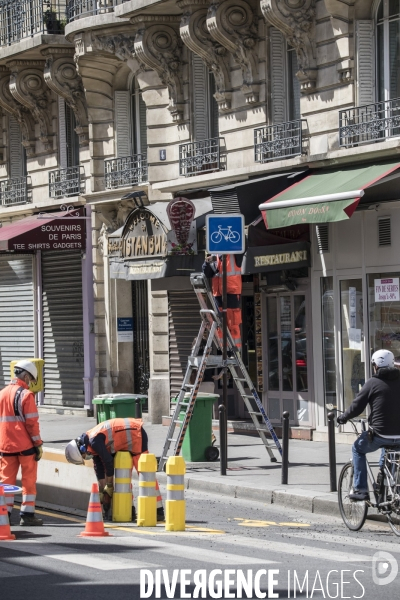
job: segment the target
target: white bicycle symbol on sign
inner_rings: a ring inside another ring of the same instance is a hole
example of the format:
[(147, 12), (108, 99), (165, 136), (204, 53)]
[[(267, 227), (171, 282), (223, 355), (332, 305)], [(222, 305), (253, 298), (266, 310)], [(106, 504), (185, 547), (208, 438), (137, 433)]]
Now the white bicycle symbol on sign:
[(224, 228), (220, 225), (218, 225), (218, 231), (213, 232), (210, 238), (212, 243), (218, 244), (224, 239), (225, 241), (229, 241), (233, 243), (237, 243), (240, 239), (240, 234), (236, 231), (232, 231), (232, 226), (228, 226)]

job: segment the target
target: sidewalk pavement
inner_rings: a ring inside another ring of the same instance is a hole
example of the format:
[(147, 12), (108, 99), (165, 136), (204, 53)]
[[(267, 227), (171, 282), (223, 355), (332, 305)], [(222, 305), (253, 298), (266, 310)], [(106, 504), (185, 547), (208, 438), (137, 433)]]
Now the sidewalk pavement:
[[(279, 463), (271, 463), (268, 455), (259, 437), (251, 435), (232, 433), (228, 435), (228, 470), (226, 476), (221, 476), (219, 462), (187, 463), (186, 487), (194, 490), (205, 491), (237, 498), (260, 501), (266, 504), (272, 503), (317, 513), (339, 516), (337, 497), (337, 493), (330, 492), (329, 479), (328, 444), (324, 442), (289, 440), (289, 463), (288, 485), (281, 485), (281, 463), (278, 451), (274, 451)], [(48, 414), (41, 414), (40, 419), (41, 430), (45, 448), (49, 450), (63, 451), (68, 442), (93, 427), (96, 423), (94, 418)], [(145, 423), (145, 428), (149, 438), (149, 451), (160, 457), (168, 427)], [(351, 458), (351, 446), (347, 444), (336, 444), (337, 466), (337, 478), (342, 467)], [(164, 483), (166, 479), (165, 473), (158, 473), (159, 483)], [(379, 451), (370, 458), (378, 461)], [(219, 443), (217, 431), (217, 447)]]

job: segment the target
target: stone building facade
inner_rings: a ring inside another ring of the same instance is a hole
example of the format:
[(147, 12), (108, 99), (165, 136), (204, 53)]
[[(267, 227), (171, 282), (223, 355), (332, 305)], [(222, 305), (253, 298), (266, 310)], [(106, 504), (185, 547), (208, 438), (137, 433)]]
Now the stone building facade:
[[(397, 157), (398, 133), (394, 125), (381, 124), (388, 116), (397, 117), (399, 14), (391, 15), (392, 5), (388, 0), (20, 0), (6, 3), (11, 16), (0, 15), (0, 109), (2, 118), (0, 189), (0, 220), (3, 226), (41, 211), (55, 211), (62, 204), (90, 207), (91, 220), (85, 219), (93, 247), (93, 319), (85, 313), (82, 326), (87, 328), (86, 349), (93, 348), (93, 369), (88, 366), (85, 377), (93, 380), (93, 394), (133, 391), (134, 347), (118, 342), (117, 318), (134, 316), (131, 281), (111, 278), (107, 251), (109, 235), (122, 227), (133, 208), (167, 202), (176, 196), (206, 197), (210, 188), (237, 184), (274, 174), (343, 167)], [(152, 420), (159, 421), (169, 406), (169, 293), (171, 286), (147, 281), (149, 315), (149, 401)], [(25, 22), (29, 4), (37, 7), (38, 23), (34, 31)], [(325, 426), (317, 411), (309, 417), (309, 427)], [(371, 123), (379, 121), (386, 133), (375, 136)], [(316, 375), (310, 388), (316, 397), (321, 383)], [(312, 268), (318, 270), (321, 254), (315, 251)], [(312, 311), (320, 310), (317, 292), (312, 302)], [(317, 248), (314, 225), (311, 226), (311, 244)], [(361, 125), (355, 133), (345, 128)]]

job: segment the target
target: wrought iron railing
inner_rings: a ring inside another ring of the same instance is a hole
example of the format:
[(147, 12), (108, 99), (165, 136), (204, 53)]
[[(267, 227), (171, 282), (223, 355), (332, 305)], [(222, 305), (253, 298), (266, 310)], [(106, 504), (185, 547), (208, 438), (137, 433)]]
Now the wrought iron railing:
[(31, 197), (28, 191), (28, 177), (19, 177), (21, 178), (16, 178), (0, 181), (0, 206), (10, 206), (24, 204), (31, 202)]
[(179, 145), (179, 172), (180, 176), (187, 177), (215, 171), (223, 170), (226, 166), (222, 163), (221, 148), (224, 138), (217, 137), (200, 141), (183, 144)]
[(69, 0), (68, 5), (68, 20), (71, 22), (77, 19), (93, 15), (108, 13), (113, 11), (115, 6), (122, 4), (125, 0)]
[(105, 185), (106, 189), (113, 189), (121, 187), (125, 187), (142, 183), (147, 181), (148, 177), (147, 172), (147, 157), (143, 154), (138, 154), (136, 155), (105, 160)]
[(339, 142), (341, 147), (350, 147), (383, 140), (390, 137), (400, 136), (400, 97), (396, 99), (380, 102), (339, 111)]
[(6, 46), (37, 34), (64, 34), (65, 26), (67, 22), (66, 9), (66, 0), (0, 0), (0, 46)]
[(84, 171), (83, 166), (76, 166), (55, 170), (49, 172), (49, 198), (61, 198), (71, 196), (76, 196), (82, 194), (85, 190)]
[(304, 153), (303, 142), (303, 127), (307, 124), (306, 120), (299, 119), (274, 125), (258, 128), (254, 130), (254, 142), (255, 162), (264, 163), (270, 161), (293, 157)]

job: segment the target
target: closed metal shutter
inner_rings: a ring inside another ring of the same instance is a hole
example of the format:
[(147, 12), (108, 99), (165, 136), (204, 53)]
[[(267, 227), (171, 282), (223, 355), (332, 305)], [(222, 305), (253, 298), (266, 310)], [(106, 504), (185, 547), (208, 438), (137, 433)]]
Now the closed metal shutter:
[(84, 407), (84, 385), (83, 381), (84, 371), (83, 315), (82, 296), (82, 276), (81, 255), (80, 251), (66, 252), (51, 251), (42, 253), (43, 323), (43, 357), (45, 361), (44, 373), (45, 385), (45, 404)]
[(33, 358), (35, 354), (34, 333), (34, 297), (32, 267), (32, 256), (21, 255), (12, 257), (2, 255), (0, 259), (0, 388), (8, 384), (10, 380), (10, 361), (25, 358)]
[(200, 313), (200, 307), (196, 296), (193, 291), (181, 291), (177, 292), (169, 292), (169, 355), (170, 377), (170, 389), (171, 397), (177, 396), (182, 386), (184, 375), (186, 371), (188, 358), (191, 352), (194, 339), (197, 335), (201, 324)]

